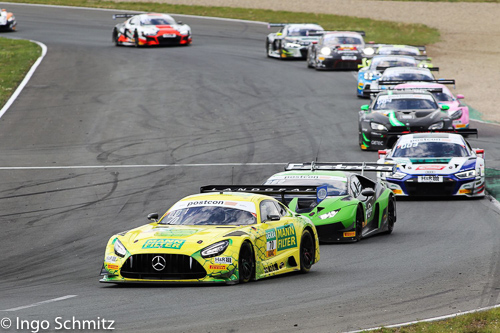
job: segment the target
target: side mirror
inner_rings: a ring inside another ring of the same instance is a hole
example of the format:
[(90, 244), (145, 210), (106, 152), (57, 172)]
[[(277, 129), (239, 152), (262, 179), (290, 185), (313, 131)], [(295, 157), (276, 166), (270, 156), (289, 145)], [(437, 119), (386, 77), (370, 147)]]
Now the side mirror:
[(485, 155), (484, 149), (481, 149), (475, 148), (473, 149), (477, 156), (480, 157), (484, 159)]
[(147, 219), (150, 220), (154, 221), (154, 222), (158, 221), (159, 215), (158, 213), (151, 213), (147, 215)]
[(372, 196), (376, 193), (375, 192), (372, 188), (368, 188), (364, 189), (361, 193), (362, 195), (366, 197)]
[(280, 216), (278, 215), (267, 215), (267, 221), (278, 221), (280, 220)]
[(459, 99), (463, 99), (466, 97), (464, 95), (460, 94), (456, 95), (456, 98)]
[(447, 105), (440, 105), (441, 110), (448, 110), (451, 108)]
[(369, 109), (369, 105), (362, 105), (361, 108), (362, 111), (368, 111)]
[(378, 150), (378, 157), (379, 159), (384, 158), (386, 157), (387, 153), (387, 151), (385, 150)]
[(177, 21), (177, 24), (182, 25), (184, 23), (181, 21)]

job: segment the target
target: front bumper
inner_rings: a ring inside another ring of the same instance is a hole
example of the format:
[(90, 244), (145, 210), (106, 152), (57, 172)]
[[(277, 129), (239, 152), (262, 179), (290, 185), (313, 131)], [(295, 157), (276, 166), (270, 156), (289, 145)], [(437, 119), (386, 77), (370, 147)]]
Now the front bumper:
[(429, 174), (421, 174), (419, 175), (406, 175), (402, 180), (392, 179), (387, 177), (384, 181), (389, 189), (391, 189), (395, 195), (400, 196), (425, 197), (461, 196), (468, 197), (483, 197), (485, 194), (485, 184), (484, 177), (479, 177), (461, 180), (452, 175), (443, 175), (443, 182), (430, 183), (418, 182), (418, 176), (429, 176)]
[(337, 69), (354, 70), (358, 70), (358, 65), (362, 63), (362, 58), (358, 55), (350, 55), (337, 54), (328, 56), (318, 55), (317, 58), (317, 62), (316, 69)]

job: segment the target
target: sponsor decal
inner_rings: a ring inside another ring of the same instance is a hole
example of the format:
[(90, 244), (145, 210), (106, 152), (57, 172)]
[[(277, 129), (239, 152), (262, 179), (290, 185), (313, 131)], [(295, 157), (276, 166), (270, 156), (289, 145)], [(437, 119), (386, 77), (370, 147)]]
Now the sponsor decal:
[(403, 191), (399, 189), (392, 189), (393, 193), (398, 194), (403, 194)]
[(279, 268), (277, 263), (273, 263), (275, 264), (272, 264), (268, 266), (264, 266), (264, 272), (266, 273), (270, 273), (272, 272), (277, 271), (281, 268)]
[(217, 264), (232, 264), (233, 262), (233, 258), (231, 257), (215, 257), (214, 259), (214, 263)]
[(421, 165), (416, 168), (416, 170), (443, 170), (445, 167), (446, 166), (438, 165)]
[(181, 248), (185, 242), (185, 240), (177, 239), (150, 239), (145, 242), (142, 248), (144, 249), (159, 248), (181, 249)]
[(110, 262), (115, 263), (117, 261), (117, 257), (115, 256), (109, 255), (107, 256), (106, 256), (105, 260), (106, 262)]
[(356, 236), (356, 232), (355, 231), (351, 231), (349, 232), (345, 232), (343, 233), (343, 237), (347, 238), (350, 237), (354, 237)]
[(114, 264), (107, 264), (107, 268), (113, 270), (118, 270), (119, 268), (119, 266)]
[(277, 227), (276, 229), (277, 239), (277, 250), (279, 251), (284, 250), (290, 248), (297, 247), (297, 243), (295, 229), (292, 223), (281, 227)]
[(272, 257), (276, 255), (277, 249), (276, 231), (277, 230), (273, 228), (273, 229), (266, 230), (266, 257)]
[(184, 237), (189, 236), (199, 231), (196, 229), (178, 229), (162, 228), (158, 228), (155, 233), (154, 236), (159, 237)]
[(372, 145), (384, 145), (384, 142), (382, 141), (377, 140), (373, 140), (371, 141)]
[(191, 201), (187, 203), (187, 207), (201, 205), (224, 205), (224, 201), (220, 200), (205, 200), (201, 201)]
[(223, 270), (227, 269), (227, 265), (210, 265), (209, 268), (213, 270)]
[(459, 192), (459, 194), (470, 194), (472, 191), (469, 189), (460, 189)]

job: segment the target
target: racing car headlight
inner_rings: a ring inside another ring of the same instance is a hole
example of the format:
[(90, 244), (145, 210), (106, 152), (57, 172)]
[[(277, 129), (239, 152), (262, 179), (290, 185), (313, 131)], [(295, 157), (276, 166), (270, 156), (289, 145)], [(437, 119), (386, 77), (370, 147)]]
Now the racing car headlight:
[(208, 258), (220, 255), (226, 250), (229, 245), (229, 241), (228, 240), (224, 240), (213, 244), (205, 248), (201, 251), (201, 256), (204, 258)]
[(372, 73), (364, 73), (364, 79), (367, 80), (372, 80), (374, 76), (374, 74)]
[(451, 114), (450, 118), (454, 120), (458, 119), (462, 117), (462, 109), (458, 109), (458, 110)]
[(443, 128), (444, 126), (444, 122), (440, 121), (440, 122), (432, 124), (428, 129), (431, 130), (438, 130)]
[(320, 51), (321, 54), (324, 55), (330, 55), (331, 53), (331, 49), (328, 47), (323, 47)]
[(387, 177), (390, 177), (388, 178), (399, 179), (403, 179), (406, 175), (405, 173), (397, 172), (394, 173)]
[(12, 16), (7, 19), (8, 22), (12, 22), (14, 19), (14, 17)]
[(365, 55), (369, 55), (369, 56), (374, 54), (375, 52), (376, 51), (372, 48), (365, 48), (363, 51), (363, 52)]
[(318, 217), (322, 220), (323, 220), (327, 219), (332, 218), (341, 210), (339, 209), (337, 210), (336, 210), (323, 214)]
[(119, 239), (116, 239), (116, 240), (114, 244), (114, 251), (116, 255), (123, 258), (126, 255), (127, 251), (123, 244), (121, 243)]
[(387, 127), (381, 124), (373, 122), (372, 121), (370, 125), (373, 130), (382, 131), (387, 131)]
[(456, 177), (460, 179), (471, 178), (475, 177), (476, 175), (476, 170), (470, 170), (461, 172), (455, 174)]

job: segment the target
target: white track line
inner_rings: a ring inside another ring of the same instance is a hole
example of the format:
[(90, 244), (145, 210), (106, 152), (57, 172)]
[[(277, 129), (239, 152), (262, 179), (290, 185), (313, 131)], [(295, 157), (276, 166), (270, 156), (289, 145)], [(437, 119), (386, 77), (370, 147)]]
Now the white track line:
[(225, 166), (261, 166), (284, 165), (288, 164), (283, 162), (284, 163), (211, 163), (189, 164), (163, 164), (141, 165), (108, 165), (74, 166), (39, 166), (17, 167), (0, 167), (0, 170), (33, 170), (56, 169), (96, 169), (119, 168), (155, 168), (178, 167), (202, 167)]
[(28, 305), (4, 310), (0, 310), (6, 312), (8, 311), (13, 312), (11, 311), (16, 311), (37, 306), (49, 303), (65, 300), (70, 298), (77, 297), (77, 295), (67, 295), (65, 296), (48, 300), (35, 303)]
[[(412, 325), (423, 322), (430, 322), (443, 320), (463, 315), (494, 309), (500, 307), (500, 303), (496, 305), (492, 306), (469, 311), (463, 312), (442, 316), (421, 320), (414, 321), (398, 324), (383, 326), (385, 328), (397, 328)], [(382, 327), (371, 328), (362, 330), (358, 330), (346, 332), (344, 333), (358, 333), (372, 331), (381, 329)]]
[(31, 40), (30, 41), (35, 43), (39, 45), (42, 49), (42, 53), (41, 55), (33, 65), (21, 83), (12, 95), (4, 106), (0, 111), (0, 119), (4, 114), (14, 102), (17, 98), (28, 82), (31, 78), (37, 68), (40, 64), (47, 52), (47, 48), (46, 45), (40, 42)]

